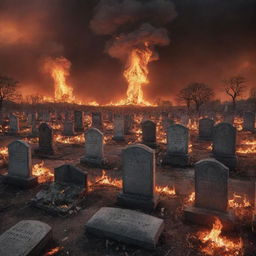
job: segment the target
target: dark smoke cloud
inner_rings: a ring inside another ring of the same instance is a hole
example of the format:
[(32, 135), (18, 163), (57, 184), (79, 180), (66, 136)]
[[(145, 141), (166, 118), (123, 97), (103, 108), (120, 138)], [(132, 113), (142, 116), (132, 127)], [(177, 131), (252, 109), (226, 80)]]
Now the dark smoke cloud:
[(150, 22), (154, 24), (161, 25), (165, 24), (173, 20), (177, 15), (174, 5), (171, 1), (167, 0), (149, 0), (145, 1), (131, 0), (101, 0), (95, 9), (95, 15), (91, 21), (90, 25), (93, 31), (97, 34), (108, 35), (112, 34), (121, 28), (125, 25), (132, 23), (139, 22)]
[[(33, 93), (38, 92), (53, 97), (54, 89), (54, 84), (50, 76), (41, 72), (41, 60), (44, 56), (53, 58), (64, 56), (72, 63), (68, 84), (73, 85), (75, 95), (85, 99), (96, 100), (102, 103), (118, 100), (125, 95), (127, 84), (122, 75), (122, 64), (104, 52), (106, 41), (110, 39), (112, 35), (99, 35), (91, 30), (92, 20), (96, 19), (98, 5), (102, 1), (92, 0), (0, 0), (0, 73), (11, 76), (20, 81), (20, 85), (23, 93)], [(222, 80), (231, 75), (238, 73), (247, 77), (248, 87), (256, 85), (256, 0), (234, 0), (230, 1), (218, 0), (172, 0), (179, 16), (175, 19), (167, 20), (170, 8), (165, 6), (160, 9), (137, 14), (138, 18), (123, 22), (114, 29), (113, 36), (118, 36), (122, 33), (127, 34), (137, 29), (144, 23), (149, 23), (156, 28), (164, 27), (168, 32), (172, 41), (169, 47), (158, 47), (159, 61), (149, 63), (149, 85), (144, 87), (145, 96), (152, 101), (155, 97), (174, 98), (180, 88), (193, 81), (201, 81), (207, 83), (215, 89), (217, 95), (221, 92)], [(170, 1), (137, 0), (139, 7), (155, 2), (161, 2), (165, 4)], [(127, 0), (128, 4), (134, 0)], [(117, 12), (114, 16), (119, 17)]]
[(106, 51), (107, 51), (109, 55), (115, 58), (117, 58), (121, 60), (126, 60), (129, 54), (134, 47), (141, 47), (143, 48), (145, 42), (146, 42), (150, 45), (157, 45), (164, 46), (168, 45), (170, 41), (168, 35), (167, 30), (163, 28), (155, 28), (149, 24), (148, 23), (144, 23), (136, 30), (132, 32), (126, 34), (122, 33), (117, 37), (107, 43)]

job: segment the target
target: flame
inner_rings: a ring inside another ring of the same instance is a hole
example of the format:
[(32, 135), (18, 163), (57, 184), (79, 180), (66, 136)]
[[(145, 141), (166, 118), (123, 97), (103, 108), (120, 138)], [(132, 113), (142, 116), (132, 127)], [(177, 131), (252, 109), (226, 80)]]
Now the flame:
[(255, 154), (256, 152), (256, 139), (252, 140), (243, 140), (241, 141), (241, 145), (237, 147), (237, 148), (236, 152), (242, 154)]
[(164, 187), (160, 186), (156, 186), (155, 188), (157, 193), (164, 194), (174, 196), (176, 195), (176, 191), (174, 187), (170, 187), (166, 186)]
[[(76, 100), (73, 94), (73, 88), (68, 85), (66, 81), (67, 76), (69, 75), (69, 71), (71, 66), (71, 62), (65, 58), (63, 57), (52, 59), (54, 58), (47, 58), (44, 64), (44, 68), (46, 72), (50, 73), (50, 74), (54, 81), (54, 101), (57, 102), (65, 102), (72, 103)], [(45, 97), (44, 100), (48, 100), (53, 101), (49, 98)]]
[(2, 158), (2, 159), (6, 160), (8, 157), (8, 148), (6, 147), (0, 147), (0, 155)]
[(32, 168), (32, 173), (33, 175), (38, 177), (38, 181), (39, 183), (43, 183), (54, 180), (53, 179), (54, 175), (49, 168), (45, 167), (44, 165), (44, 161), (40, 162), (42, 163), (35, 164)]
[(243, 118), (237, 117), (235, 117), (234, 120), (234, 125), (238, 131), (242, 131), (243, 129)]
[(246, 196), (246, 195), (243, 196), (238, 194), (234, 192), (233, 194), (233, 198), (228, 201), (229, 207), (232, 208), (242, 208), (251, 207), (251, 205)]
[(55, 255), (55, 254), (63, 249), (63, 247), (58, 247), (51, 249), (51, 250), (44, 254), (44, 256), (48, 256)]
[(205, 232), (201, 232), (201, 230), (198, 234), (200, 240), (204, 245), (205, 243), (205, 247), (201, 248), (202, 252), (208, 255), (215, 255), (215, 252), (221, 250), (221, 255), (223, 256), (227, 256), (240, 255), (243, 245), (241, 238), (237, 241), (233, 241), (226, 238), (227, 237), (220, 236), (223, 226), (221, 222), (218, 218), (216, 218), (212, 228), (211, 231)]
[(84, 134), (82, 134), (75, 136), (63, 136), (59, 134), (57, 135), (55, 135), (54, 138), (55, 142), (56, 142), (64, 144), (80, 144), (85, 142)]

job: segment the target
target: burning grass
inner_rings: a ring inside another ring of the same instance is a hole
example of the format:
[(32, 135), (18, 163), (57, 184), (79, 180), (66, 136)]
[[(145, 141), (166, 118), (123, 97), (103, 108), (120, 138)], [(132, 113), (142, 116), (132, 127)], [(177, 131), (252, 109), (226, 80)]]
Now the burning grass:
[(242, 140), (241, 142), (241, 146), (240, 144), (237, 148), (237, 151), (236, 152), (240, 154), (256, 154), (256, 139), (252, 140)]
[(218, 218), (216, 218), (212, 228), (210, 231), (199, 231), (197, 235), (201, 243), (200, 250), (201, 252), (206, 254), (207, 255), (215, 255), (228, 256), (243, 255), (243, 243), (241, 238), (234, 240), (229, 239), (224, 236), (221, 235), (222, 230), (223, 226), (221, 222)]
[(75, 136), (64, 136), (57, 134), (59, 135), (55, 135), (54, 138), (55, 142), (57, 142), (63, 144), (81, 144), (85, 143), (85, 139), (84, 134), (82, 134)]

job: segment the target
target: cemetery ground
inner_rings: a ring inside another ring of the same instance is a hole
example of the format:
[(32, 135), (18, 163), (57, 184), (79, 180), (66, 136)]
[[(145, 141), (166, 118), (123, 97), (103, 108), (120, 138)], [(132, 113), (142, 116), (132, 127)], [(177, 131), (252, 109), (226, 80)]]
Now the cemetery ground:
[[(197, 140), (198, 135), (197, 131), (191, 131), (190, 136), (190, 159), (191, 165), (185, 168), (181, 168), (161, 165), (161, 161), (166, 150), (166, 144), (159, 143), (156, 152), (156, 182), (157, 190), (160, 194), (160, 203), (151, 215), (164, 219), (165, 227), (155, 251), (149, 251), (141, 248), (120, 243), (110, 240), (97, 238), (85, 232), (85, 223), (102, 207), (116, 207), (117, 196), (121, 191), (121, 151), (126, 147), (128, 142), (133, 140), (134, 135), (125, 135), (125, 142), (115, 142), (110, 139), (106, 142), (104, 150), (105, 156), (109, 163), (106, 169), (98, 168), (80, 164), (80, 159), (84, 154), (84, 143), (76, 144), (68, 144), (56, 143), (57, 148), (60, 155), (53, 159), (49, 158), (43, 159), (45, 167), (51, 170), (66, 163), (77, 166), (88, 173), (89, 187), (84, 198), (75, 209), (64, 216), (53, 214), (45, 210), (39, 209), (31, 206), (31, 200), (40, 190), (48, 187), (51, 181), (40, 182), (38, 186), (25, 190), (3, 184), (3, 176), (0, 176), (0, 234), (22, 220), (39, 220), (50, 225), (53, 230), (53, 239), (46, 247), (41, 255), (67, 255), (78, 256), (83, 255), (94, 256), (111, 255), (138, 256), (147, 255), (168, 256), (172, 255), (179, 256), (208, 255), (203, 253), (204, 244), (200, 241), (198, 232), (210, 231), (211, 227), (207, 228), (184, 222), (183, 215), (184, 206), (189, 205), (194, 191), (194, 172), (193, 163), (211, 156), (211, 143)], [(235, 171), (230, 171), (229, 190), (229, 200), (233, 199), (235, 193), (243, 196), (253, 208), (255, 197), (255, 168), (256, 154), (246, 154), (240, 153), (238, 157), (238, 166)], [(239, 224), (234, 232), (222, 232), (223, 236), (235, 241), (243, 240), (243, 254), (234, 254), (239, 255), (253, 256), (256, 252), (256, 235), (251, 218), (240, 213), (238, 220)], [(0, 142), (2, 146), (6, 146), (12, 141), (25, 138), (18, 136), (1, 136)], [(240, 140), (255, 138), (255, 135), (245, 132), (238, 132), (238, 145)], [(40, 163), (42, 159), (37, 156), (33, 156), (32, 165)], [(2, 175), (7, 172), (7, 166), (3, 164), (0, 172)], [(32, 151), (37, 147), (37, 143), (31, 143)], [(232, 255), (220, 252), (211, 255)], [(169, 187), (166, 193), (165, 187)]]

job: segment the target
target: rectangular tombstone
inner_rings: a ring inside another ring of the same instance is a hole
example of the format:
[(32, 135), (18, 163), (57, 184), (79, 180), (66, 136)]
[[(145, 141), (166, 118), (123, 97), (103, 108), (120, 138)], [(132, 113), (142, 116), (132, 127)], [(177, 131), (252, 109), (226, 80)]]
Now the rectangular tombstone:
[(155, 152), (150, 148), (144, 145), (140, 144), (132, 145), (125, 148), (122, 153), (123, 183), (123, 189), (122, 193), (118, 197), (118, 204), (126, 206), (129, 208), (137, 209), (142, 209), (148, 211), (153, 210), (156, 206), (158, 202), (158, 196), (155, 191)]
[(92, 112), (92, 128), (96, 128), (100, 130), (103, 130), (102, 116), (101, 112)]
[(103, 141), (104, 137), (102, 133), (102, 132), (95, 128), (90, 128), (87, 132), (85, 136), (85, 155), (84, 157), (80, 159), (80, 163), (84, 163), (91, 164), (97, 166), (101, 166), (105, 162), (104, 158), (103, 145)]
[(74, 124), (72, 120), (65, 120), (64, 122), (64, 126), (63, 135), (66, 136), (74, 136)]
[(66, 165), (63, 165), (54, 169), (54, 180), (56, 183), (65, 184), (71, 184), (75, 185), (87, 190), (87, 173), (85, 173), (79, 169), (71, 165)]
[(10, 123), (9, 124), (9, 128), (8, 133), (13, 134), (17, 134), (19, 131), (19, 118), (16, 116), (15, 115), (11, 114), (9, 118)]
[(35, 150), (36, 155), (37, 154), (48, 155), (52, 155), (54, 154), (53, 137), (53, 132), (51, 127), (46, 123), (41, 123), (41, 124), (39, 127), (39, 148)]
[(167, 151), (166, 156), (163, 162), (164, 164), (178, 166), (184, 167), (188, 165), (189, 163), (188, 147), (189, 139), (189, 131), (186, 127), (179, 124), (177, 124), (169, 126), (167, 133)]
[(91, 217), (85, 226), (88, 233), (95, 235), (100, 237), (113, 239), (122, 242), (129, 244), (136, 245), (148, 249), (155, 249), (159, 238), (162, 232), (164, 227), (164, 223), (162, 219), (155, 217), (139, 212), (131, 210), (107, 207), (103, 207)]
[(213, 136), (213, 132), (214, 122), (212, 119), (206, 118), (204, 118), (199, 120), (199, 139), (205, 141), (211, 141)]
[(142, 122), (142, 140), (143, 144), (144, 144), (154, 149), (157, 146), (156, 141), (156, 124), (152, 121), (150, 120), (146, 120)]
[(226, 123), (220, 123), (215, 126), (214, 125), (213, 134), (213, 157), (231, 169), (235, 168), (237, 164), (237, 158), (235, 154), (236, 150), (236, 128), (231, 125), (232, 124)]
[(126, 114), (124, 117), (124, 132), (126, 135), (130, 134), (132, 126), (133, 120), (131, 115), (130, 114)]
[(0, 256), (24, 256), (39, 255), (42, 250), (52, 238), (52, 231), (51, 227), (47, 224), (40, 221), (32, 220), (22, 220), (8, 230), (3, 233), (0, 237)]
[(255, 113), (251, 112), (245, 112), (244, 115), (243, 125), (243, 129), (244, 131), (248, 131), (255, 132)]
[(214, 159), (205, 159), (200, 161), (195, 164), (195, 202), (193, 207), (188, 207), (185, 211), (185, 218), (189, 220), (198, 224), (205, 225), (211, 225), (214, 217), (218, 217), (225, 224), (228, 230), (231, 227), (234, 220), (232, 215), (227, 211), (228, 203), (228, 189), (229, 169), (224, 165), (218, 161)]
[(5, 177), (5, 183), (14, 185), (22, 187), (30, 187), (37, 184), (37, 177), (32, 176), (31, 154), (31, 149), (29, 145), (25, 142), (20, 140), (17, 140), (8, 145), (9, 162), (8, 167), (8, 173)]
[(83, 132), (84, 130), (83, 112), (81, 111), (75, 111), (74, 114), (74, 128), (75, 132)]
[(122, 115), (115, 115), (114, 118), (114, 133), (113, 140), (118, 141), (122, 141), (126, 140), (124, 138), (124, 119)]

